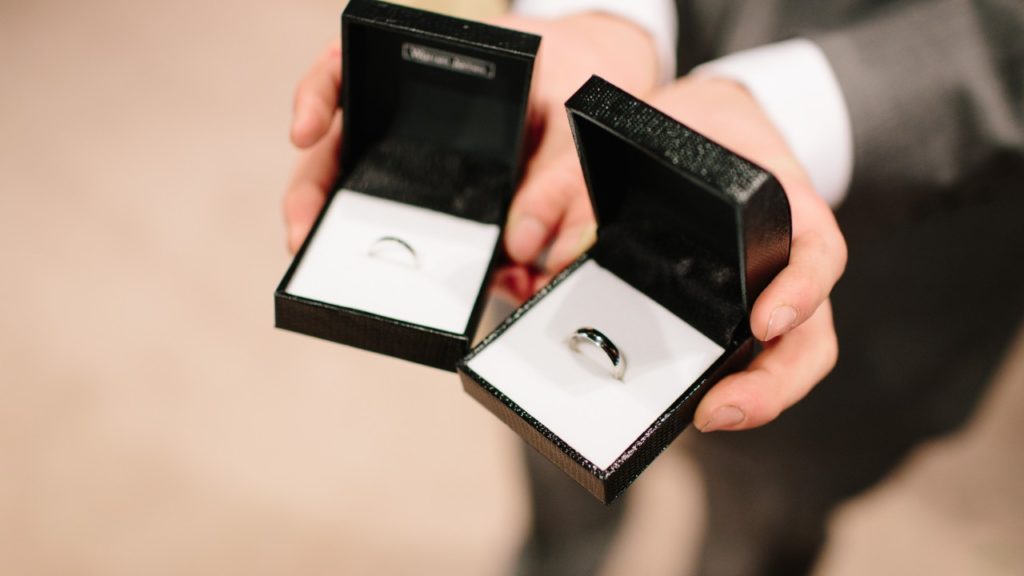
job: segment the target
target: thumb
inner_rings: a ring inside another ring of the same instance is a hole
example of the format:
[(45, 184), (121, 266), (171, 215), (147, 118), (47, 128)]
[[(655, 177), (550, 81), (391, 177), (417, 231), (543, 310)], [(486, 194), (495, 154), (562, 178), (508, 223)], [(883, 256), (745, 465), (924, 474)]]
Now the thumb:
[[(556, 244), (565, 245), (573, 243), (563, 240), (564, 233), (585, 232), (570, 230), (570, 228), (592, 227), (593, 220), (582, 173), (576, 154), (566, 151), (549, 161), (532, 164), (511, 206), (505, 234), (505, 247), (510, 259), (519, 264), (529, 264), (534, 262), (550, 242), (557, 239)], [(572, 251), (571, 247), (560, 250)]]

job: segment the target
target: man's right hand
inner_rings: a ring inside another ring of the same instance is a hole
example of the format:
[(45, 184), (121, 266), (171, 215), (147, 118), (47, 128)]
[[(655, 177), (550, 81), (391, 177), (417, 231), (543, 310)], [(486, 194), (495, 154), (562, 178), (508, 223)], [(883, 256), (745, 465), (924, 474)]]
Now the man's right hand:
[[(532, 19), (509, 14), (493, 20), (492, 24), (541, 35), (543, 40), (534, 71), (528, 115), (529, 154), (521, 190), (554, 188), (583, 202), (566, 202), (583, 210), (550, 213), (559, 215), (555, 220), (532, 209), (538, 194), (529, 194), (514, 201), (510, 211), (506, 248), (512, 261), (524, 274), (545, 247), (553, 244), (552, 254), (573, 252), (580, 238), (593, 237), (592, 220), (567, 124), (564, 103), (592, 74), (597, 74), (636, 94), (648, 93), (655, 85), (658, 66), (653, 40), (637, 26), (613, 16), (591, 12), (554, 20)], [(338, 100), (341, 77), (341, 45), (334, 41), (320, 57), (299, 84), (295, 94), (291, 141), (301, 152), (283, 203), (289, 251), (296, 251), (309, 232), (337, 178), (338, 147), (342, 128)]]
[(288, 249), (293, 253), (298, 250), (314, 223), (337, 176), (338, 149), (341, 132), (341, 116), (338, 104), (341, 75), (341, 57), (340, 42), (336, 41), (329, 46), (298, 85), (294, 100), (293, 118), (290, 136), (292, 143), (301, 150), (292, 179), (284, 198), (283, 210), (286, 224)]

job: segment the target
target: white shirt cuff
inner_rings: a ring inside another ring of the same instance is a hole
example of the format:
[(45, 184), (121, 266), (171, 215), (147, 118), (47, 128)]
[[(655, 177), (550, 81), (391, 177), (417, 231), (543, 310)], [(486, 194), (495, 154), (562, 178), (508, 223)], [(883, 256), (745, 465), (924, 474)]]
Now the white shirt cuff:
[(851, 182), (854, 161), (853, 138), (848, 109), (839, 84), (825, 55), (815, 43), (805, 39), (792, 39), (732, 54), (701, 65), (694, 73), (728, 78), (740, 83), (750, 92), (779, 131), (808, 174), (819, 195), (834, 208), (841, 203)]
[(650, 35), (655, 45), (659, 63), (659, 79), (663, 84), (676, 77), (676, 48), (678, 29), (678, 17), (674, 0), (631, 0), (627, 2), (620, 0), (514, 0), (511, 10), (519, 15), (550, 19), (586, 12), (598, 12), (610, 14), (624, 19), (638, 26)]

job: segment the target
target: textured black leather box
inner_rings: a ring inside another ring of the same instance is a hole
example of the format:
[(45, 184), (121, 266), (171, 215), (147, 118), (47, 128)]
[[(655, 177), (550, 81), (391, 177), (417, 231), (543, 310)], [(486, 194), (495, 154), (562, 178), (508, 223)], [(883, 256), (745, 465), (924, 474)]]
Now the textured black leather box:
[[(749, 361), (753, 348), (748, 316), (755, 299), (788, 261), (791, 238), (789, 205), (782, 187), (770, 174), (601, 79), (594, 76), (566, 104), (599, 228), (597, 244), (484, 339), (458, 366), (465, 390), (520, 434), (524, 439), (604, 503), (614, 500), (691, 421), (697, 404), (712, 384)], [(609, 358), (571, 349), (568, 340), (579, 326), (597, 328), (624, 354), (627, 364), (621, 381), (615, 378)]]
[(475, 334), (501, 241), (501, 229), (521, 171), (527, 103), (533, 64), (540, 37), (372, 0), (351, 0), (342, 16), (342, 84), (343, 134), (340, 149), (340, 175), (331, 197), (275, 293), (276, 326), (451, 371), (466, 353)]

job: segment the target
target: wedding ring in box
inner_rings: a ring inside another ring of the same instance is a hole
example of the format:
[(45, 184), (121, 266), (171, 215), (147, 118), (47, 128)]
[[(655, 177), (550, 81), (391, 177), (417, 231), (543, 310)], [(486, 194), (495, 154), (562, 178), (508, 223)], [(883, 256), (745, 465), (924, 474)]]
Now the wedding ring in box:
[(343, 130), (339, 178), (331, 197), (275, 293), (276, 326), (451, 371), (465, 354), (475, 334), (500, 245), (501, 231), (521, 170), (525, 116), (533, 63), (540, 41), (536, 36), (372, 0), (351, 0), (342, 15), (342, 90)]
[(604, 503), (614, 500), (691, 421), (697, 404), (713, 383), (748, 363), (753, 347), (748, 314), (759, 293), (787, 263), (790, 245), (790, 212), (784, 191), (771, 175), (601, 79), (594, 76), (566, 104), (598, 226), (597, 244), (488, 335), (458, 366), (465, 390), (509, 425), (529, 443)]

